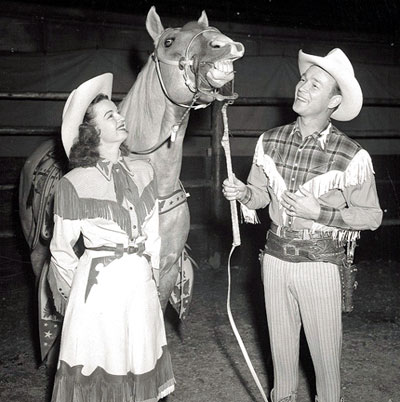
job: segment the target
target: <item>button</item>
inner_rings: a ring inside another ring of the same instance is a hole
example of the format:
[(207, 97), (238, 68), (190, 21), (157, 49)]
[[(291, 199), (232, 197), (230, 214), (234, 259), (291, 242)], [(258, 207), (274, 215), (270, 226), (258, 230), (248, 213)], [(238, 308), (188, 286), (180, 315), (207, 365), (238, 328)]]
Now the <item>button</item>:
[(295, 178), (293, 177), (290, 179), (293, 181), (295, 181)]
[(131, 210), (133, 210), (133, 207), (131, 206), (128, 208)]
[(133, 225), (133, 229), (136, 229), (137, 226), (135, 225)]

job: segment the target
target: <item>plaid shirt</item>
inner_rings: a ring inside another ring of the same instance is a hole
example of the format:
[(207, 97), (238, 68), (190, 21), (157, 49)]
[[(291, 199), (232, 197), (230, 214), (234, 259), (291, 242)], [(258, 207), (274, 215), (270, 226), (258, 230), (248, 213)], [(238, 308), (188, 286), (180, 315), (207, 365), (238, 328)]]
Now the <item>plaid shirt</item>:
[[(353, 185), (341, 186), (337, 183), (326, 183), (334, 178), (338, 181), (349, 166), (358, 152), (362, 149), (360, 145), (342, 133), (329, 122), (326, 128), (303, 139), (297, 121), (291, 124), (272, 129), (264, 133), (260, 138), (248, 179), (248, 191), (247, 196), (241, 203), (250, 209), (264, 208), (269, 202), (271, 219), (278, 225), (287, 226), (297, 229), (311, 228), (314, 222), (299, 218), (285, 217), (284, 210), (280, 204), (280, 193), (285, 190), (292, 192), (298, 191), (300, 186), (304, 186), (313, 182), (319, 176), (323, 177), (322, 183), (328, 188), (322, 195), (320, 191), (314, 191), (314, 196), (320, 201), (321, 211), (317, 223), (325, 226), (348, 229), (375, 229), (381, 223), (382, 215), (377, 196), (372, 166), (369, 156), (364, 150), (366, 166), (370, 165), (370, 174), (366, 177)], [(267, 169), (264, 163), (265, 157), (269, 161)], [(350, 212), (351, 207), (357, 208)]]

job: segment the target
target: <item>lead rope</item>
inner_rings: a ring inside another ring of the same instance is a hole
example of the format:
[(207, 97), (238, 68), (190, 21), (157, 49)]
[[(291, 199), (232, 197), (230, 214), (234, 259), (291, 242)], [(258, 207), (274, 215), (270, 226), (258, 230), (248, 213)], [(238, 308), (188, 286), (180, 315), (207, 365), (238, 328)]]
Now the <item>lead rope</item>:
[[(232, 315), (230, 304), (231, 296), (231, 258), (235, 248), (241, 244), (237, 208), (237, 204), (235, 200), (231, 200), (230, 203), (232, 225), (233, 239), (232, 247), (229, 254), (227, 267), (228, 273), (228, 284), (227, 307), (227, 312), (232, 329), (248, 367), (257, 386), (265, 402), (269, 402), (263, 389), (249, 357), (242, 339), (238, 331)], [(228, 177), (229, 181), (233, 183), (233, 174), (229, 138), (229, 133), (227, 113), (227, 109), (228, 105), (233, 104), (233, 101), (229, 101), (224, 103), (221, 111), (223, 119), (224, 129), (224, 133), (221, 142), (225, 152)]]

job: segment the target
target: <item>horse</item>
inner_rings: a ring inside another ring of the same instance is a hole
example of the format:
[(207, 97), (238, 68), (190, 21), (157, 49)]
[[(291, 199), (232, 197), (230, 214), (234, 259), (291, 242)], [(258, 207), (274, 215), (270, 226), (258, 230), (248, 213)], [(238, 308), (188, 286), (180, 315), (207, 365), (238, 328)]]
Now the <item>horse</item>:
[[(234, 41), (209, 25), (207, 16), (204, 10), (199, 19), (188, 23), (180, 28), (164, 28), (154, 6), (147, 13), (146, 28), (154, 43), (154, 51), (141, 71), (131, 89), (117, 107), (126, 120), (126, 127), (129, 134), (126, 143), (133, 157), (148, 158), (155, 169), (159, 196), (161, 249), (160, 258), (160, 302), (164, 312), (178, 279), (190, 226), (190, 218), (185, 192), (179, 179), (182, 161), (183, 142), (191, 110), (207, 106), (216, 100), (234, 97), (233, 93), (223, 94), (224, 86), (234, 79), (233, 62), (244, 55), (243, 44)], [(31, 250), (30, 256), (35, 277), (39, 278), (45, 262), (49, 259), (49, 244), (52, 234), (53, 210), (53, 197), (57, 181), (67, 170), (67, 161), (57, 140), (45, 141), (26, 161), (20, 174), (19, 209), (22, 230)], [(185, 258), (187, 264), (191, 259)]]

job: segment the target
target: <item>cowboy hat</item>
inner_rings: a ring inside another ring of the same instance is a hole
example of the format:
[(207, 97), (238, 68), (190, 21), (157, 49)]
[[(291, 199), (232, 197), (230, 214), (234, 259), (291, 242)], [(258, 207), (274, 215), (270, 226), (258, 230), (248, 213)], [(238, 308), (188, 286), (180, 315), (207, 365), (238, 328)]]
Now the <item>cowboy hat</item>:
[(61, 132), (61, 138), (67, 156), (69, 157), (70, 150), (79, 133), (79, 127), (82, 122), (88, 107), (93, 100), (98, 94), (102, 94), (107, 95), (111, 100), (113, 78), (113, 74), (109, 73), (106, 73), (95, 77), (83, 83), (70, 94), (67, 100), (63, 110)]
[(321, 68), (330, 74), (336, 81), (340, 89), (342, 97), (342, 101), (338, 108), (330, 117), (339, 121), (349, 121), (356, 117), (359, 113), (362, 107), (363, 97), (361, 88), (357, 80), (354, 75), (354, 71), (351, 63), (343, 51), (339, 48), (335, 48), (328, 53), (325, 57), (321, 57), (307, 54), (299, 50), (298, 63), (301, 76), (310, 66), (315, 65)]

